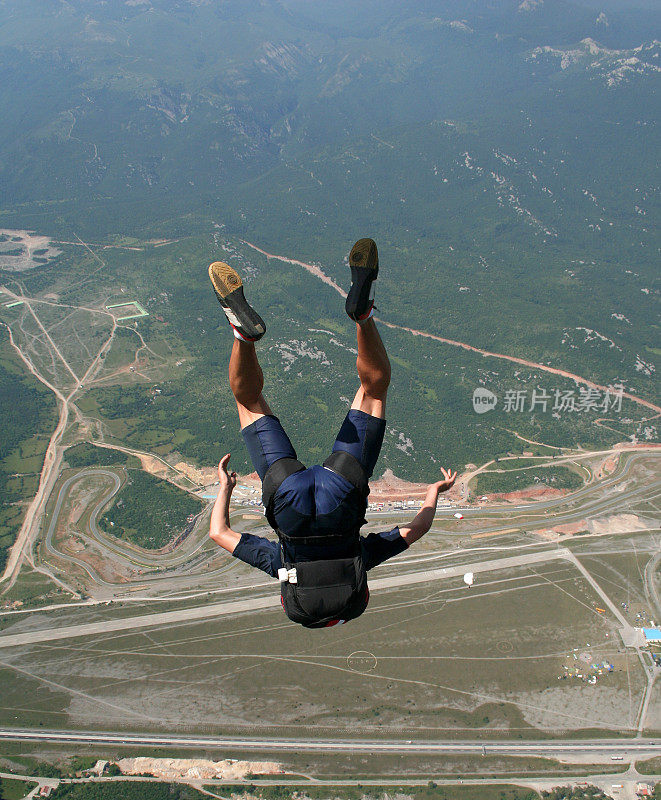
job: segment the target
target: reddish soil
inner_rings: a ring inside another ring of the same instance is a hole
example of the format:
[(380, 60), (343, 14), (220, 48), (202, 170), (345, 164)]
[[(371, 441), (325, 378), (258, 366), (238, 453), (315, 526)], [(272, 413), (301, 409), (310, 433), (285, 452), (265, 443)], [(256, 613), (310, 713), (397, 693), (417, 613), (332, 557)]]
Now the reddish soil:
[(604, 460), (600, 465), (597, 471), (596, 475), (597, 479), (601, 479), (613, 473), (617, 465), (619, 459), (618, 455), (613, 455)]
[[(386, 470), (380, 479), (370, 481), (370, 502), (393, 502), (405, 500), (421, 500), (426, 493), (429, 484), (410, 482), (399, 478), (390, 470)], [(260, 489), (261, 483), (258, 474), (254, 472), (244, 476), (239, 476), (239, 484)], [(458, 490), (454, 489), (447, 493), (443, 497), (456, 500), (460, 499)]]
[(552, 499), (560, 497), (567, 493), (566, 491), (546, 486), (533, 486), (528, 488), (507, 493), (495, 493), (486, 495), (489, 501), (504, 501), (509, 502), (536, 501)]
[(239, 482), (244, 485), (254, 488), (261, 489), (261, 481), (256, 471), (249, 474), (244, 476), (239, 476)]
[(382, 477), (370, 483), (370, 502), (389, 502), (405, 500), (420, 500), (424, 497), (427, 490), (427, 484), (409, 482), (399, 478), (389, 469), (384, 472)]
[(552, 529), (558, 533), (572, 535), (574, 535), (579, 532), (587, 529), (588, 525), (587, 520), (583, 519), (577, 522), (555, 525)]
[[(411, 500), (421, 501), (425, 496), (428, 487), (428, 483), (419, 483), (407, 481), (396, 476), (389, 468), (380, 478), (370, 481), (370, 502), (397, 502)], [(550, 499), (565, 495), (565, 491), (545, 486), (535, 486), (526, 489), (508, 493), (496, 493), (486, 495), (488, 502), (517, 502)], [(258, 474), (254, 472), (244, 476), (239, 476), (239, 484), (260, 489), (261, 483)], [(458, 476), (457, 482), (453, 488), (442, 495), (443, 499), (455, 502), (463, 502), (458, 485), (462, 476)]]

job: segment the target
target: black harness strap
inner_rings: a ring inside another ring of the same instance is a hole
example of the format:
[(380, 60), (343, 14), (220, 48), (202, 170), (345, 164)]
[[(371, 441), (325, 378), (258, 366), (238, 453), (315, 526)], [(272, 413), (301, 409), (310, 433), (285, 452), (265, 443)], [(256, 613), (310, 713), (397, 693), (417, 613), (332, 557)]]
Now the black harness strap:
[[(285, 541), (301, 545), (316, 545), (337, 544), (338, 542), (347, 541), (348, 537), (347, 532), (318, 535), (308, 537), (296, 536), (291, 536), (285, 533), (276, 527), (275, 529), (281, 542)], [(359, 530), (356, 530), (353, 535), (357, 544), (359, 538)]]
[(283, 482), (287, 478), (291, 475), (306, 469), (305, 465), (296, 459), (290, 458), (281, 458), (272, 464), (268, 469), (262, 482), (262, 502), (266, 510), (266, 515), (271, 527), (277, 530), (277, 525), (274, 518), (273, 511), (273, 504), (275, 493)]
[(323, 466), (329, 469), (349, 481), (360, 493), (365, 499), (369, 494), (369, 483), (365, 470), (360, 462), (352, 455), (345, 451), (337, 451), (333, 453), (324, 461)]
[(278, 460), (270, 466), (265, 475), (262, 484), (262, 501), (264, 506), (268, 506), (277, 490), (285, 479), (291, 475), (306, 469), (305, 465), (296, 459), (284, 457)]

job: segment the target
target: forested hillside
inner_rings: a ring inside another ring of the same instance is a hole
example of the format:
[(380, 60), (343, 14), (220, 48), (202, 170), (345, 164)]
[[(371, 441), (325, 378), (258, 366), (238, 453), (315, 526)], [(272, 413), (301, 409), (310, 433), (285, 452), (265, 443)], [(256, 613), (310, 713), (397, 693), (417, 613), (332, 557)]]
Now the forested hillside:
[[(576, 374), (603, 386), (617, 386), (658, 406), (659, 129), (656, 111), (661, 73), (661, 11), (650, 7), (525, 0), (420, 2), (411, 7), (389, 0), (367, 2), (141, 0), (137, 2), (6, 0), (0, 5), (0, 227), (33, 230), (54, 237), (65, 250), (60, 258), (20, 274), (21, 285), (29, 292), (56, 290), (69, 301), (94, 303), (122, 291), (136, 293), (150, 313), (162, 317), (167, 330), (150, 317), (135, 324), (185, 358), (185, 367), (170, 370), (158, 396), (146, 396), (142, 386), (107, 381), (88, 398), (91, 407), (133, 441), (208, 462), (224, 447), (240, 447), (236, 432), (223, 427), (234, 413), (223, 378), (228, 345), (204, 269), (215, 258), (229, 259), (241, 270), (270, 330), (264, 343), (267, 384), (309, 460), (327, 449), (319, 434), (335, 428), (353, 388), (352, 332), (343, 319), (338, 295), (291, 264), (264, 259), (242, 240), (279, 255), (316, 263), (341, 286), (347, 283), (346, 256), (355, 239), (369, 234), (379, 242), (382, 266), (376, 297), (380, 315), (389, 323)], [(489, 387), (500, 396), (520, 389), (577, 390), (575, 383), (392, 329), (387, 335), (395, 367), (391, 427), (383, 463), (419, 476), (432, 474), (441, 452), (461, 464), (521, 446), (510, 430), (558, 444), (595, 446), (632, 438), (653, 442), (659, 436), (653, 408), (626, 404), (619, 414), (556, 415), (525, 407), (525, 413), (476, 416), (469, 401), (476, 385)], [(104, 246), (101, 272), (81, 243)], [(2, 282), (16, 280), (16, 273), (3, 271)]]

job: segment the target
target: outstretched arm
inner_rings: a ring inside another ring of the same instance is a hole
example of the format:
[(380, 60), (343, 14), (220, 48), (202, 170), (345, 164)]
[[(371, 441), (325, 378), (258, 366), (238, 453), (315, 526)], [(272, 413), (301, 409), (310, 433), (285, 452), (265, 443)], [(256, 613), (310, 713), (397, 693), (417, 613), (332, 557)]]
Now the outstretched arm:
[(241, 539), (241, 535), (230, 528), (229, 506), (232, 493), (237, 481), (236, 472), (228, 472), (229, 453), (221, 459), (218, 469), (220, 485), (218, 495), (211, 516), (209, 537), (216, 543), (232, 554)]
[(400, 534), (409, 546), (427, 533), (433, 522), (437, 505), (438, 497), (440, 493), (448, 490), (455, 482), (457, 475), (456, 471), (441, 469), (444, 479), (430, 485), (427, 491), (425, 500), (419, 512), (413, 520), (408, 526), (400, 526)]

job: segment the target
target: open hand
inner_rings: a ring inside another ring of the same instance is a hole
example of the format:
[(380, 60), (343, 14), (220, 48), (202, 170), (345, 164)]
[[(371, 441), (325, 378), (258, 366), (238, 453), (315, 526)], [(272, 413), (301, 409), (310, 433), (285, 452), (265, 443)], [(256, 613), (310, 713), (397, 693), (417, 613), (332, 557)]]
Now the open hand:
[(441, 471), (444, 477), (444, 479), (433, 484), (433, 485), (439, 493), (446, 491), (454, 485), (457, 475), (457, 471), (447, 470), (441, 468)]
[(221, 491), (227, 491), (230, 495), (237, 483), (237, 475), (235, 471), (229, 472), (228, 470), (228, 466), (230, 458), (230, 454), (226, 454), (222, 458), (219, 464), (218, 469), (220, 488)]

